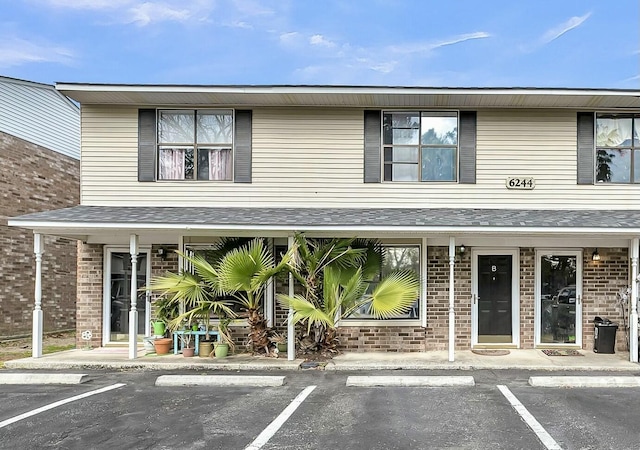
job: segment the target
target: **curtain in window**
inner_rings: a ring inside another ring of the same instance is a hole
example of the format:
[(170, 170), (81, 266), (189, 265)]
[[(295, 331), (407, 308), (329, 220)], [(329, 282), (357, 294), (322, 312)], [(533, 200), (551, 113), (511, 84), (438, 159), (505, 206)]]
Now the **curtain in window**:
[(185, 179), (185, 149), (162, 149), (160, 153), (160, 170), (159, 179)]
[(209, 180), (232, 180), (231, 151), (227, 149), (211, 149), (209, 152)]

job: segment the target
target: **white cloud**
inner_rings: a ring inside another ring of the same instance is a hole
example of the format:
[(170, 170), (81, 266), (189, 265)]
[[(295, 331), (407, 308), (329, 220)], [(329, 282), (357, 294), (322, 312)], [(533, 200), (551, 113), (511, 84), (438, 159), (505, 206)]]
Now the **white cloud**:
[(250, 24), (246, 22), (242, 21), (234, 21), (228, 24), (227, 25), (227, 26), (232, 28), (249, 29), (253, 29), (254, 27)]
[(288, 32), (279, 34), (279, 38), (280, 42), (286, 45), (289, 45), (297, 43), (300, 41), (300, 35), (299, 33), (294, 31), (295, 32)]
[(463, 34), (451, 37), (445, 40), (423, 43), (415, 43), (390, 46), (388, 49), (396, 53), (403, 53), (407, 54), (412, 53), (427, 53), (435, 49), (465, 42), (470, 40), (490, 38), (491, 34), (484, 32), (475, 32), (471, 33)]
[(259, 1), (251, 0), (234, 0), (233, 3), (236, 9), (241, 13), (247, 16), (273, 15), (274, 11), (270, 9), (263, 6)]
[(129, 13), (130, 11), (131, 16), (128, 22), (135, 23), (138, 25), (143, 26), (147, 25), (152, 22), (171, 21), (176, 21), (183, 22), (191, 18), (192, 13), (186, 9), (175, 9), (161, 3), (146, 2), (138, 6), (130, 8)]
[(541, 38), (541, 42), (544, 44), (547, 44), (557, 39), (568, 32), (580, 26), (590, 17), (591, 13), (588, 13), (582, 16), (576, 16), (572, 17), (565, 22), (557, 26), (546, 31)]
[(46, 43), (38, 43), (15, 37), (5, 37), (0, 40), (0, 67), (9, 67), (18, 66), (29, 63), (35, 63), (50, 62), (68, 64), (72, 62), (74, 55), (72, 51), (66, 48), (52, 44)]
[(98, 10), (109, 9), (115, 9), (130, 5), (133, 0), (43, 0), (51, 6), (64, 8), (77, 9)]
[(335, 43), (325, 38), (323, 35), (319, 34), (314, 34), (316, 35), (311, 36), (309, 40), (310, 45), (322, 46), (330, 48), (335, 47)]

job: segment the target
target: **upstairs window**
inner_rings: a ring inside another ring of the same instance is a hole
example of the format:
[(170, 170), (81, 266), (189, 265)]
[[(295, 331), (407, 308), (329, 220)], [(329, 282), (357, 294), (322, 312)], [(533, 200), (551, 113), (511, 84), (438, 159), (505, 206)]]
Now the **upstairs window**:
[(640, 114), (597, 114), (596, 119), (596, 181), (600, 183), (640, 183)]
[(384, 181), (424, 182), (443, 181), (457, 181), (458, 149), (458, 116), (456, 112), (440, 112), (436, 111), (422, 112), (386, 112), (383, 116), (383, 145)]
[(158, 180), (205, 180), (232, 181), (233, 119), (233, 110), (159, 110), (158, 115)]

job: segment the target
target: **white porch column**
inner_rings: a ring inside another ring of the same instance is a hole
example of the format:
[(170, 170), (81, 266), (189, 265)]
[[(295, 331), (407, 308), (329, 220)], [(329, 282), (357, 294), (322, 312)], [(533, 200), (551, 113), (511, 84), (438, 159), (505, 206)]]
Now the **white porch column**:
[(138, 316), (137, 305), (137, 261), (139, 249), (139, 240), (137, 235), (132, 234), (130, 237), (131, 272), (131, 293), (130, 297), (131, 309), (129, 313), (129, 359), (135, 359), (137, 355)]
[(427, 325), (427, 290), (428, 258), (428, 238), (422, 238), (420, 272), (420, 281), (421, 285), (420, 292), (420, 308), (419, 306), (421, 326), (426, 329)]
[(34, 296), (35, 302), (33, 314), (32, 335), (32, 358), (38, 358), (42, 357), (43, 341), (43, 312), (41, 307), (42, 297), (42, 256), (44, 252), (44, 237), (39, 233), (34, 233), (34, 251), (36, 264), (35, 277), (35, 294)]
[[(293, 361), (295, 358), (295, 328), (293, 322), (293, 317), (294, 313), (292, 308), (289, 308), (288, 315), (287, 339), (288, 349), (287, 355), (289, 361)], [(289, 277), (289, 290), (288, 294), (291, 298), (295, 295), (294, 280), (293, 276), (290, 272)], [(288, 249), (292, 248), (294, 244), (294, 237), (289, 235), (288, 240)]]
[(448, 345), (449, 353), (449, 362), (454, 362), (455, 330), (455, 322), (454, 299), (454, 280), (455, 252), (455, 237), (450, 237), (449, 246), (449, 265), (450, 269), (449, 290), (449, 341)]
[[(273, 327), (275, 323), (274, 291), (274, 280), (272, 276), (266, 283), (266, 288), (264, 297), (265, 307), (265, 318), (267, 322), (267, 327)], [(269, 248), (273, 255), (274, 252), (274, 239), (269, 239)]]
[(631, 292), (631, 302), (629, 314), (630, 340), (630, 362), (638, 362), (638, 312), (637, 308), (638, 300), (638, 268), (639, 238), (633, 238), (631, 241), (631, 269), (632, 273)]

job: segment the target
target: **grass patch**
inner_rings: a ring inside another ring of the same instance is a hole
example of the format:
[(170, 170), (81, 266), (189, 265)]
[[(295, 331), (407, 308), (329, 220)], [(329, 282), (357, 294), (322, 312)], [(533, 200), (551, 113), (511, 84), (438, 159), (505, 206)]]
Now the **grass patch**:
[[(0, 347), (0, 369), (4, 369), (4, 362), (16, 359), (28, 358), (31, 357), (32, 353), (30, 350), (20, 351), (11, 350), (4, 348)], [(71, 344), (63, 345), (51, 344), (53, 345), (45, 345), (43, 348), (43, 354), (49, 354), (68, 350), (76, 348), (75, 344)]]

